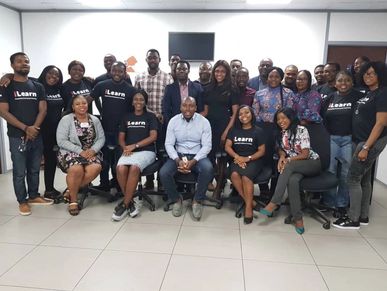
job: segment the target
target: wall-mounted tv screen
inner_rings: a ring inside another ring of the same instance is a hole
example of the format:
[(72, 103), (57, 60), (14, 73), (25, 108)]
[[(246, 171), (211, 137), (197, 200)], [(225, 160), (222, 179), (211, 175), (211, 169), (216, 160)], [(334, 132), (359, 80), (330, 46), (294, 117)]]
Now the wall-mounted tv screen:
[(214, 61), (214, 45), (215, 33), (209, 33), (187, 32), (169, 32), (169, 59), (173, 54), (178, 54), (182, 57), (180, 58), (191, 61)]

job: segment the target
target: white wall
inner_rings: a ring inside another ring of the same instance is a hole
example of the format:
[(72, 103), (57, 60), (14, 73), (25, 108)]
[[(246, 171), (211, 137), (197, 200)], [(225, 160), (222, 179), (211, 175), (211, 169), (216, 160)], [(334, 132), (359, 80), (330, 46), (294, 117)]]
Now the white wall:
[[(21, 51), (21, 39), (20, 28), (19, 13), (4, 7), (0, 6), (0, 73), (2, 76), (5, 72), (9, 72), (11, 71), (9, 57), (13, 52)], [(6, 171), (12, 168), (10, 157), (9, 146), (8, 139), (6, 133), (6, 123), (4, 119), (1, 119), (0, 134), (0, 147), (1, 155), (5, 157), (6, 162), (5, 167), (5, 171)]]
[[(31, 58), (31, 76), (38, 76), (43, 68), (49, 64), (55, 64), (63, 70), (66, 80), (68, 63), (74, 59), (82, 60), (86, 67), (86, 76), (96, 76), (104, 72), (102, 60), (105, 53), (114, 53), (120, 61), (133, 56), (139, 61), (134, 68), (137, 73), (146, 69), (145, 54), (149, 48), (155, 48), (159, 50), (162, 58), (161, 67), (164, 71), (169, 71), (168, 62), (168, 31), (215, 32), (215, 60), (240, 58), (253, 76), (257, 74), (257, 67), (259, 60), (265, 57), (272, 57), (275, 65), (283, 67), (289, 64), (297, 64), (300, 69), (308, 69), (312, 71), (315, 65), (324, 62), (324, 56), (327, 13), (300, 13), (296, 12), (272, 13), (265, 12), (239, 13), (136, 13), (126, 12), (104, 13), (84, 13), (54, 12), (44, 13), (26, 12), (22, 15), (23, 23), (23, 38), (25, 51)], [(387, 26), (387, 13), (331, 13), (328, 41), (333, 42), (387, 42), (385, 30)], [(193, 63), (191, 71), (191, 79), (197, 79), (198, 63)], [(387, 182), (387, 171), (378, 170), (378, 179)], [(379, 165), (387, 164), (387, 151), (380, 158)], [(0, 26), (0, 30), (5, 30), (9, 36), (9, 23)], [(19, 43), (20, 39), (11, 38), (12, 43)], [(0, 21), (4, 21), (2, 16)]]
[[(168, 31), (215, 32), (215, 59), (225, 59), (229, 61), (234, 58), (240, 58), (245, 66), (251, 71), (252, 76), (257, 75), (257, 68), (259, 60), (268, 56), (273, 58), (275, 64), (282, 67), (292, 63), (297, 64), (301, 68), (313, 69), (315, 65), (323, 61), (326, 23), (326, 13), (137, 13), (123, 12), (121, 13), (23, 13), (23, 30), (25, 50), (30, 56), (32, 63), (31, 73), (38, 75), (44, 66), (50, 63), (56, 64), (65, 71), (68, 63), (74, 59), (78, 59), (85, 63), (87, 75), (95, 76), (104, 72), (102, 60), (105, 53), (112, 53), (122, 60), (134, 55), (139, 63), (134, 67), (138, 73), (146, 69), (145, 57), (146, 51), (150, 48), (155, 48), (159, 50), (162, 58), (161, 68), (169, 72), (168, 61)], [(193, 64), (191, 72), (191, 79), (197, 79), (197, 64)]]
[(387, 13), (331, 13), (330, 24), (329, 41), (344, 42), (342, 41), (361, 42), (387, 42), (387, 35), (386, 31), (387, 23)]

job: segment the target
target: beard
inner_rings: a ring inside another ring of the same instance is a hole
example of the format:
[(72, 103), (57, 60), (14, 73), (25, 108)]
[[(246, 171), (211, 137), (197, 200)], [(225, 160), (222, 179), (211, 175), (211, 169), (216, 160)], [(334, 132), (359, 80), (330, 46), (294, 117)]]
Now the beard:
[(24, 70), (19, 70), (14, 72), (24, 77), (28, 76), (28, 75), (30, 71), (29, 69), (22, 69)]

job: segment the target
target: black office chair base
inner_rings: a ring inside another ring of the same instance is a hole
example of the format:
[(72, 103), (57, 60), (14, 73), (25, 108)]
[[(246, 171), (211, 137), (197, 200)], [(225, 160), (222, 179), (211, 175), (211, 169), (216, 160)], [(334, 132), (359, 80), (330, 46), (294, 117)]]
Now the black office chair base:
[(123, 196), (121, 192), (117, 192), (117, 193), (113, 195), (109, 192), (111, 191), (104, 191), (96, 188), (92, 186), (88, 187), (88, 189), (89, 193), (94, 196), (99, 196), (105, 198), (106, 198), (107, 202), (111, 203), (118, 200), (119, 199)]
[[(308, 210), (312, 211), (312, 217), (316, 218), (320, 223), (322, 220), (322, 227), (327, 230), (330, 229), (331, 225), (330, 219), (322, 212), (317, 208), (318, 204), (316, 204), (312, 203), (314, 204), (309, 204), (307, 208)], [(292, 215), (288, 215), (284, 220), (284, 223), (287, 224), (293, 224), (294, 222)]]

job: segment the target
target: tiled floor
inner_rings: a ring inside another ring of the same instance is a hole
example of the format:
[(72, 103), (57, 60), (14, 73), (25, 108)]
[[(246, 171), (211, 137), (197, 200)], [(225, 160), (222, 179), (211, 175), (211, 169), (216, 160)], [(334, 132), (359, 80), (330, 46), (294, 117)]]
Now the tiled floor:
[[(376, 182), (373, 202), (371, 206), (370, 225), (362, 228), (358, 231), (324, 230), (319, 223), (308, 216), (305, 217), (306, 233), (302, 236), (298, 235), (291, 226), (282, 224), (287, 210), (283, 207), (276, 217), (268, 219), (261, 216), (248, 226), (234, 217), (234, 206), (226, 204), (221, 210), (206, 207), (201, 222), (193, 221), (188, 209), (181, 218), (173, 218), (171, 214), (163, 212), (160, 201), (157, 212), (151, 212), (144, 207), (140, 216), (134, 219), (128, 218), (118, 223), (110, 221), (110, 217), (114, 206), (97, 197), (91, 197), (86, 203), (86, 207), (78, 217), (69, 217), (64, 204), (45, 207), (33, 207), (33, 214), (28, 217), (19, 217), (13, 192), (11, 172), (0, 176), (0, 291), (38, 291), (46, 290), (107, 291), (192, 291), (233, 291), (280, 290), (313, 291), (317, 290), (346, 291), (387, 290), (387, 187)], [(58, 189), (64, 190), (64, 174), (58, 173), (57, 178)]]

